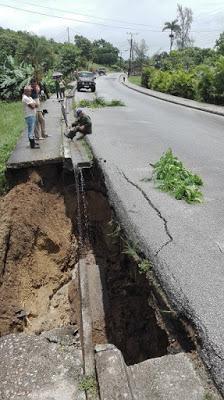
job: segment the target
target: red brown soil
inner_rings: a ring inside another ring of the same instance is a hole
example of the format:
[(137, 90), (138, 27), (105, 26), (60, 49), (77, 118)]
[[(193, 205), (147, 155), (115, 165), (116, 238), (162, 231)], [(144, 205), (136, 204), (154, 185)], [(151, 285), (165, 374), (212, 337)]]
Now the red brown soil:
[[(66, 212), (63, 197), (59, 194), (45, 192), (34, 182), (30, 182), (16, 186), (0, 201), (0, 336), (12, 332), (26, 330), (38, 332), (44, 329), (50, 329), (52, 325), (61, 326), (70, 322), (69, 312), (69, 282), (71, 278), (70, 269), (74, 267), (77, 253), (76, 241), (72, 234), (72, 227), (70, 219), (66, 216)], [(26, 314), (25, 318), (18, 318), (20, 309)]]

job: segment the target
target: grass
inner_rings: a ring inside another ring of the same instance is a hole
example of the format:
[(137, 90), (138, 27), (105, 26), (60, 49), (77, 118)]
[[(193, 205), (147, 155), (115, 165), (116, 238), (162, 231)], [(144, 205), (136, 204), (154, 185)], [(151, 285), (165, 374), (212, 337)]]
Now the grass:
[(84, 376), (79, 384), (79, 390), (88, 392), (89, 394), (96, 395), (97, 391), (97, 386), (96, 379), (92, 376)]
[(78, 107), (85, 108), (97, 108), (110, 107), (123, 106), (125, 105), (122, 101), (115, 99), (108, 101), (101, 97), (97, 97), (93, 100), (83, 99), (77, 102), (74, 102), (73, 105), (74, 108), (80, 108)]
[(123, 253), (129, 256), (130, 257), (137, 263), (139, 271), (140, 274), (147, 273), (152, 267), (152, 263), (148, 260), (144, 258), (143, 258), (138, 254), (139, 252), (137, 245), (129, 242), (126, 242), (124, 248)]
[(24, 120), (22, 106), (22, 102), (9, 102), (11, 103), (4, 102), (0, 102), (0, 194), (3, 194), (7, 188), (5, 175), (6, 163), (18, 140), (24, 128)]
[(131, 76), (127, 79), (132, 83), (136, 85), (141, 86), (142, 86), (141, 83), (141, 76)]
[(199, 187), (203, 185), (202, 179), (198, 175), (194, 174), (186, 169), (181, 161), (179, 161), (177, 157), (174, 156), (171, 149), (168, 149), (168, 151), (162, 155), (160, 159), (154, 166), (153, 176), (157, 186), (161, 191), (167, 192), (174, 196), (178, 200), (182, 199), (189, 203), (201, 203), (203, 199), (203, 195), (199, 189)]

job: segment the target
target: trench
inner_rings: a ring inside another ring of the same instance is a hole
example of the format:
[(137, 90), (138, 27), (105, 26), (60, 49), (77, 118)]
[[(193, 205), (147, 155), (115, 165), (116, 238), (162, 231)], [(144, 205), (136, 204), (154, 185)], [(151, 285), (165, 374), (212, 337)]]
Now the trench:
[[(0, 272), (0, 336), (11, 333), (24, 332), (38, 335), (46, 331), (62, 327), (75, 327), (76, 333), (80, 328), (80, 305), (77, 275), (77, 264), (80, 258), (90, 259), (93, 254), (99, 268), (103, 290), (104, 320), (92, 326), (94, 344), (111, 343), (121, 350), (126, 363), (130, 365), (138, 363), (147, 359), (180, 352), (191, 352), (195, 350), (194, 342), (184, 325), (167, 305), (150, 270), (148, 274), (140, 273), (138, 260), (126, 251), (128, 239), (116, 219), (116, 215), (109, 202), (103, 176), (97, 165), (90, 169), (79, 170), (74, 173), (64, 169), (62, 165), (37, 168), (17, 173), (14, 186), (1, 202), (1, 225), (0, 238), (3, 250), (4, 267)], [(137, 256), (144, 258), (143, 254)]]

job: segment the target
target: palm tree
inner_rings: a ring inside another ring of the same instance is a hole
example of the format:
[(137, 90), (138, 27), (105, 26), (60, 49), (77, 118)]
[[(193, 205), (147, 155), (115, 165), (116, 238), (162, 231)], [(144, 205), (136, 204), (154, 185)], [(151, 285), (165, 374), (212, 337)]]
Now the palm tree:
[(171, 53), (175, 37), (175, 33), (179, 32), (181, 28), (180, 27), (178, 23), (178, 19), (175, 20), (171, 22), (165, 22), (164, 26), (163, 31), (168, 30), (170, 30), (170, 35), (169, 33), (170, 41), (170, 51)]

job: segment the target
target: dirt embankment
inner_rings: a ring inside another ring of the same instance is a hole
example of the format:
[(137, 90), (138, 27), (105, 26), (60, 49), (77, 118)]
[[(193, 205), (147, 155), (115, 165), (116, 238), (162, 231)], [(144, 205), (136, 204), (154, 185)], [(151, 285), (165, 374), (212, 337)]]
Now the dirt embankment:
[(48, 193), (31, 180), (27, 183), (18, 185), (9, 192), (0, 202), (0, 336), (7, 333), (25, 330), (33, 332), (38, 332), (58, 326), (62, 326), (72, 322), (70, 313), (72, 297), (69, 293), (73, 291), (69, 286), (71, 282), (71, 271), (77, 260), (77, 243), (72, 234), (72, 225), (70, 220), (66, 215), (64, 200), (60, 194)]

